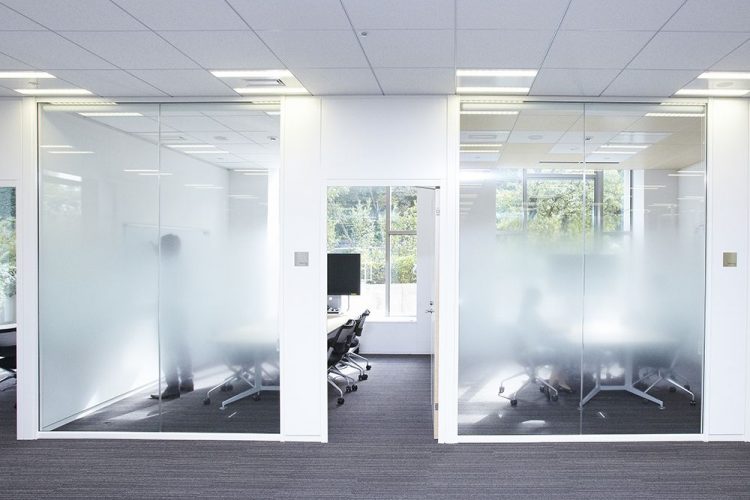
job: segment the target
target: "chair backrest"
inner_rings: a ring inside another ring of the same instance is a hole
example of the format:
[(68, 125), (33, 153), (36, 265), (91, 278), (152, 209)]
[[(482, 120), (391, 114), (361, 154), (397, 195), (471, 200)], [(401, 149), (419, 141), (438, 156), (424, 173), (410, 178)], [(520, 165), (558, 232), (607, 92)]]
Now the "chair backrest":
[(361, 336), (362, 334), (365, 321), (370, 314), (370, 313), (369, 309), (364, 311), (356, 321), (357, 321), (357, 323), (355, 331), (355, 335), (357, 336)]
[(347, 352), (354, 336), (355, 329), (357, 324), (356, 320), (350, 320), (338, 328), (335, 333), (329, 336), (329, 350), (328, 348), (329, 357), (328, 362), (329, 366), (338, 363)]

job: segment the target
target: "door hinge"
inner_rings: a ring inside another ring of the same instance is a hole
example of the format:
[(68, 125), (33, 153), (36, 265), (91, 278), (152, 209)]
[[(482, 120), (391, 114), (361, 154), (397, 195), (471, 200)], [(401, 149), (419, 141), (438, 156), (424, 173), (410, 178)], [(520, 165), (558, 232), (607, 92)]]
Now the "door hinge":
[(434, 403), (434, 411), (438, 411), (438, 403)]

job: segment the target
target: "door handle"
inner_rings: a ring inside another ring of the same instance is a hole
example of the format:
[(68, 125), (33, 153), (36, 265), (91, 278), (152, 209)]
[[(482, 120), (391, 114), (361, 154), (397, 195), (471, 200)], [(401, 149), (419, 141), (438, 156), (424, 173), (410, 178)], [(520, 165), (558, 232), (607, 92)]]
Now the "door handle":
[(429, 313), (431, 314), (435, 312), (435, 310), (431, 307), (429, 308), (424, 312)]

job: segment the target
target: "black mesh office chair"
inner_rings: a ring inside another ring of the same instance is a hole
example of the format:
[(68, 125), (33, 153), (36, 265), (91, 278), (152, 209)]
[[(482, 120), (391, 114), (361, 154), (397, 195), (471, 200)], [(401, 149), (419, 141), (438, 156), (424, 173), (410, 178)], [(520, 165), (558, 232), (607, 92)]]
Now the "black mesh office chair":
[[(365, 322), (367, 318), (370, 314), (370, 310), (365, 310), (356, 321), (355, 335), (351, 343), (350, 349), (344, 357), (344, 361), (356, 369), (360, 372), (359, 380), (368, 380), (368, 375), (364, 372), (372, 369), (368, 359), (359, 354), (359, 349), (360, 343), (359, 339), (362, 335)], [(364, 367), (361, 366), (361, 362), (365, 363)]]
[(343, 390), (334, 382), (334, 378), (339, 377), (344, 379), (346, 383), (345, 392), (357, 391), (358, 387), (354, 382), (354, 380), (339, 369), (340, 364), (350, 348), (352, 339), (354, 338), (357, 321), (353, 320), (349, 321), (337, 329), (328, 336), (328, 374), (327, 372), (328, 383), (338, 391), (339, 395), (337, 402), (339, 405), (344, 404)]
[(14, 327), (12, 330), (0, 330), (0, 383), (17, 378), (16, 347), (16, 331)]

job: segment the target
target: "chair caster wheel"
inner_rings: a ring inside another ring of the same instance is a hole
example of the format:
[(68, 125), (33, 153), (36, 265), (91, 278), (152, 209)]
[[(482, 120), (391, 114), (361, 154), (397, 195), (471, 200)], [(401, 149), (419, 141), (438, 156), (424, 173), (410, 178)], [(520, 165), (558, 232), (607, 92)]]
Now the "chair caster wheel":
[(355, 392), (358, 390), (358, 386), (356, 384), (352, 386), (352, 391)]
[(545, 392), (546, 387), (544, 386), (540, 386), (539, 389), (540, 392), (543, 393)]
[(690, 386), (689, 384), (685, 384), (684, 387), (685, 389), (689, 391), (690, 390)]
[(367, 364), (369, 365), (366, 365), (366, 370), (369, 370), (367, 371), (371, 370), (372, 366), (371, 368), (371, 365)]
[(261, 397), (260, 393), (255, 393), (257, 394), (253, 394), (251, 397), (254, 401), (258, 401), (262, 398)]
[(339, 405), (343, 405), (345, 401), (346, 400), (342, 397), (339, 397), (337, 400), (337, 404)]
[(697, 404), (695, 400), (691, 400), (690, 403), (691, 406), (696, 406), (696, 404)]
[(358, 377), (359, 382), (360, 381), (364, 380), (364, 375), (360, 374)]
[(346, 386), (345, 391), (347, 393), (348, 393), (352, 392), (352, 388), (350, 386)]
[(362, 380), (368, 380), (369, 377), (368, 374), (363, 374), (362, 376)]
[(500, 394), (504, 393), (505, 389), (503, 386), (500, 386), (499, 389), (499, 394)]
[(516, 399), (512, 399), (511, 401), (510, 399), (510, 403), (512, 407), (513, 407), (517, 406), (517, 402), (518, 403)]
[(551, 396), (551, 400), (554, 401), (558, 401), (559, 397), (557, 394), (555, 394)]
[(674, 387), (669, 387), (669, 391), (670, 393), (674, 393), (676, 392), (676, 388)]
[(210, 398), (206, 398), (203, 400), (203, 404), (206, 405), (210, 405), (211, 401)]

